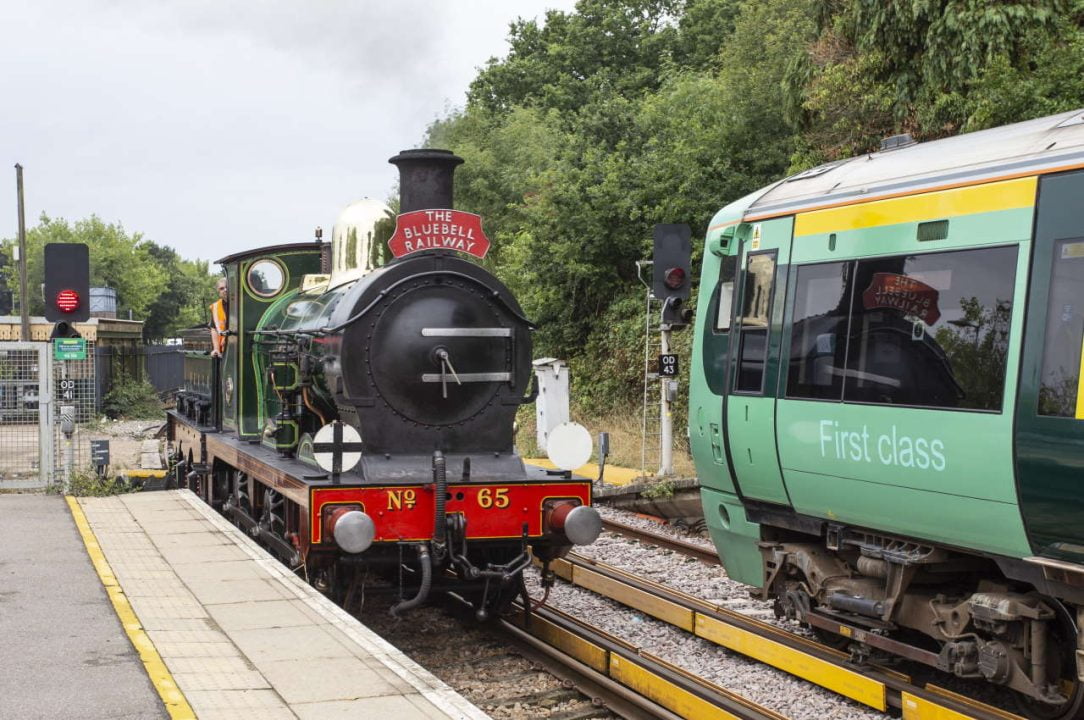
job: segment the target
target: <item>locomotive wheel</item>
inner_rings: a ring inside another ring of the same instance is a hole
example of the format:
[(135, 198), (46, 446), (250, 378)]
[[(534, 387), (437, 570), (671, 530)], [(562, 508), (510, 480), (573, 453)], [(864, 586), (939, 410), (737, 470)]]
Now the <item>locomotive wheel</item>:
[(1057, 676), (1059, 688), (1068, 699), (1064, 704), (1052, 705), (1040, 702), (1034, 698), (1017, 694), (1016, 699), (1020, 712), (1032, 720), (1084, 720), (1084, 685), (1077, 676), (1075, 655), (1078, 629), (1072, 613), (1059, 602), (1045, 598), (1044, 601), (1055, 609), (1056, 616), (1048, 638), (1048, 666), (1053, 674)]
[[(246, 515), (251, 518), (253, 514), (248, 488), (248, 478), (246, 474), (242, 472), (236, 472), (233, 476), (233, 505)], [(241, 525), (235, 521), (235, 524)]]
[(286, 527), (285, 518), (285, 501), (282, 495), (273, 489), (267, 488), (264, 498), (263, 511), (260, 523), (261, 527), (278, 536), (284, 536)]

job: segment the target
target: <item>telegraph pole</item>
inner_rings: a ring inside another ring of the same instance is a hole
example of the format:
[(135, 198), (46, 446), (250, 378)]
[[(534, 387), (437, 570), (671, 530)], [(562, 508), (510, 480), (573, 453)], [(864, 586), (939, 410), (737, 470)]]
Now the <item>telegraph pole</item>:
[(18, 228), (20, 289), (21, 341), (31, 341), (30, 331), (26, 257), (27, 253), (26, 242), (23, 181), (22, 166), (16, 162), (15, 166), (17, 179), (18, 211)]

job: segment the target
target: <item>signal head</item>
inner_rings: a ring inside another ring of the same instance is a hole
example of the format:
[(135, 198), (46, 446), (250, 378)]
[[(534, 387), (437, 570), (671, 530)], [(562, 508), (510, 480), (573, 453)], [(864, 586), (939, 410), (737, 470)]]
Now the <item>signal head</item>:
[(64, 313), (73, 313), (80, 307), (81, 299), (77, 291), (70, 289), (64, 289), (57, 293), (55, 300), (56, 309)]
[(690, 291), (691, 249), (691, 232), (688, 225), (680, 224), (659, 224), (654, 227), (653, 239), (652, 296), (663, 301), (672, 298), (688, 299)]
[(86, 321), (90, 315), (90, 308), (86, 299), (90, 297), (89, 280), (89, 253), (86, 245), (78, 243), (47, 243), (44, 249), (44, 280), (45, 316), (48, 321), (69, 323)]
[(672, 290), (678, 290), (684, 285), (687, 275), (685, 269), (680, 267), (674, 267), (666, 270), (664, 274), (664, 284)]

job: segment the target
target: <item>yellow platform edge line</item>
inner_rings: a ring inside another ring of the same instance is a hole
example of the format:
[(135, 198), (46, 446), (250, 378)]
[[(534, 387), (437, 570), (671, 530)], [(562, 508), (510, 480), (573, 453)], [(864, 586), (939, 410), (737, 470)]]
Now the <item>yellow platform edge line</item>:
[(104, 587), (116, 613), (132, 645), (139, 655), (151, 682), (173, 720), (196, 720), (195, 714), (140, 622), (116, 578), (77, 500), (71, 496), (66, 496), (66, 500), (92, 563)]
[[(605, 465), (603, 484), (624, 486), (630, 484), (644, 474), (640, 470), (611, 465)], [(599, 466), (594, 463), (589, 463), (572, 471), (574, 474), (594, 480), (598, 478)], [(524, 458), (523, 463), (547, 469), (555, 469), (555, 465), (550, 460), (543, 458)]]

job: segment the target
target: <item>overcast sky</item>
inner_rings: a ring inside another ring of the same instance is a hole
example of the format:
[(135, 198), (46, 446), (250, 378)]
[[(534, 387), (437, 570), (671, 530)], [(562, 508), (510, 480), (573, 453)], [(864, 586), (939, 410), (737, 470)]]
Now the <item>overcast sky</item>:
[(397, 174), (386, 160), (401, 149), (419, 146), (426, 125), (462, 103), (469, 83), (490, 56), (505, 56), (508, 25), (517, 17), (542, 17), (546, 8), (572, 10), (575, 0), (192, 0), (165, 2), (125, 0), (0, 0), (0, 237), (16, 237), (17, 225), (14, 163), (23, 164), (28, 228), (36, 224), (40, 213), (75, 220), (94, 214), (178, 250), (184, 257), (210, 259), (259, 245), (310, 240), (314, 226), (324, 226), (326, 239), (340, 209), (360, 197), (387, 198)]

